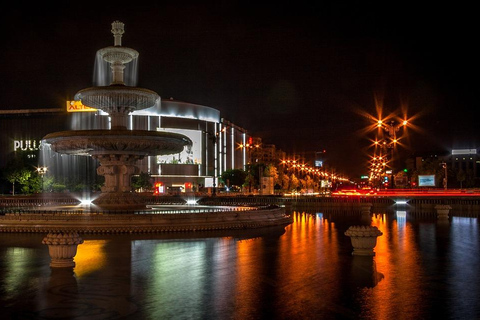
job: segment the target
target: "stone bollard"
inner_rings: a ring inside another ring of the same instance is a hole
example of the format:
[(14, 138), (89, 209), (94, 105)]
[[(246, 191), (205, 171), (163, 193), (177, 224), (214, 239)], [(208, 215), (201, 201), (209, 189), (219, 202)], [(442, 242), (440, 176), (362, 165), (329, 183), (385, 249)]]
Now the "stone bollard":
[(375, 255), (374, 248), (376, 245), (377, 237), (384, 234), (374, 226), (351, 226), (345, 233), (345, 235), (350, 237), (352, 245), (354, 249), (351, 255), (373, 256)]
[(48, 245), (49, 250), (49, 254), (51, 259), (50, 267), (56, 268), (75, 267), (75, 263), (73, 259), (77, 252), (77, 248), (78, 244), (81, 244), (85, 241), (75, 232), (67, 233), (69, 232), (56, 232), (54, 233), (49, 233), (42, 241), (42, 243)]
[(440, 219), (448, 219), (449, 217), (449, 211), (453, 208), (449, 205), (437, 205), (433, 208), (435, 208), (437, 212), (437, 218)]

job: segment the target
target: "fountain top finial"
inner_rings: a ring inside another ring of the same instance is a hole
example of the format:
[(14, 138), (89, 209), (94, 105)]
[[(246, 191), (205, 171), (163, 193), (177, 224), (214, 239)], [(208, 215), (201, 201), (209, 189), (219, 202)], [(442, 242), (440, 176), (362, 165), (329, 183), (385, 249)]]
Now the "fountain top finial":
[(111, 31), (114, 36), (114, 45), (117, 46), (121, 46), (121, 42), (122, 36), (124, 33), (124, 23), (121, 22), (117, 20), (112, 23), (112, 29)]

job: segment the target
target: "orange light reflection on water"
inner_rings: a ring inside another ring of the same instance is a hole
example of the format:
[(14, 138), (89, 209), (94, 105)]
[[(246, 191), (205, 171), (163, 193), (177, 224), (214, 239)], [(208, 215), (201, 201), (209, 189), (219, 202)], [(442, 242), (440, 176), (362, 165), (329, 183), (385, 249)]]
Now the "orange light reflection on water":
[[(328, 221), (319, 215), (293, 212), (294, 222), (286, 228), (287, 232), (280, 238), (278, 268), (279, 272), (278, 277), (290, 285), (283, 288), (282, 303), (286, 305), (288, 310), (295, 312), (295, 316), (303, 315), (306, 309), (312, 309), (317, 307), (318, 299), (318, 292), (316, 288), (320, 286), (324, 288), (324, 294), (331, 299), (340, 295), (340, 287), (336, 281), (337, 277), (338, 251), (338, 231), (333, 223)], [(328, 306), (328, 308), (336, 308), (336, 306)]]
[(257, 305), (260, 300), (261, 291), (257, 289), (264, 280), (262, 277), (261, 271), (263, 267), (262, 263), (263, 249), (262, 239), (250, 239), (237, 242), (237, 270), (235, 298), (235, 306), (236, 318), (243, 319), (254, 313), (254, 310), (260, 309)]
[(85, 240), (83, 244), (78, 245), (77, 249), (77, 253), (74, 259), (76, 265), (74, 269), (75, 273), (77, 277), (81, 277), (86, 275), (96, 270), (98, 270), (104, 267), (106, 263), (106, 253), (104, 249), (105, 245), (107, 244), (107, 240)]
[(373, 214), (371, 226), (375, 226), (384, 234), (377, 238), (377, 244), (375, 248), (375, 255), (374, 259), (377, 272), (382, 273), (384, 277), (373, 290), (368, 291), (365, 295), (363, 316), (378, 319), (389, 319), (393, 316), (402, 314), (402, 317), (407, 319), (422, 318), (420, 305), (421, 306), (428, 302), (424, 300), (424, 294), (425, 288), (422, 289), (422, 268), (419, 253), (417, 247), (413, 229), (411, 224), (396, 220), (391, 221), (391, 229), (387, 225), (388, 221), (385, 214)]

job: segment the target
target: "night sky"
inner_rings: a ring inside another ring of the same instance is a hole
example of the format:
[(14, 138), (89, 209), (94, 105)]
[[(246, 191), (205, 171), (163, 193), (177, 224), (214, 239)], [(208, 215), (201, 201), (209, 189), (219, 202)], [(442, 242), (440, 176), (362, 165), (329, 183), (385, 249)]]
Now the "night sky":
[(95, 54), (98, 49), (112, 45), (111, 22), (118, 19), (126, 24), (122, 45), (139, 50), (139, 86), (154, 90), (164, 99), (172, 97), (177, 100), (209, 106), (221, 110), (221, 116), (290, 154), (308, 154), (326, 149), (331, 166), (353, 178), (367, 172), (368, 146), (373, 135), (365, 130), (372, 122), (366, 115), (376, 116), (379, 106), (383, 116), (394, 114), (410, 118), (413, 126), (407, 130), (408, 138), (403, 140), (402, 154), (444, 153), (453, 147), (472, 148), (479, 147), (480, 133), (476, 125), (474, 96), (478, 86), (478, 49), (474, 49), (478, 41), (477, 11), (468, 6), (398, 2), (341, 1), (305, 3), (301, 2), (260, 4), (246, 1), (225, 1), (209, 5), (196, 5), (185, 2), (169, 2), (165, 4), (136, 4), (123, 8), (85, 2), (73, 4), (66, 2), (55, 8), (47, 8), (40, 4), (26, 5), (14, 4), (0, 12), (1, 36), (0, 64), (1, 68), (0, 109), (24, 109), (61, 107), (79, 90), (91, 86)]

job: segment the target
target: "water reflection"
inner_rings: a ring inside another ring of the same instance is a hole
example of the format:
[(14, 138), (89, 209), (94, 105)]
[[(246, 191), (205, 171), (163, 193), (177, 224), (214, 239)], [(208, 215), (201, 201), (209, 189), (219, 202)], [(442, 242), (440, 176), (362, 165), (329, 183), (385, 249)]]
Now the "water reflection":
[(448, 224), (439, 224), (435, 216), (417, 218), (406, 210), (391, 212), (372, 212), (368, 217), (369, 222), (384, 234), (377, 238), (374, 257), (352, 256), (351, 240), (343, 234), (350, 226), (366, 223), (365, 213), (306, 209), (294, 211), (294, 222), (285, 228), (271, 228), (230, 232), (207, 232), (148, 235), (82, 235), (85, 242), (78, 246), (75, 268), (50, 269), (48, 249), (40, 243), (44, 235), (26, 234), (0, 234), (0, 297), (2, 318), (18, 318), (133, 319), (269, 319), (367, 318), (371, 319), (466, 318), (480, 318), (480, 285), (477, 280), (480, 264), (478, 218), (451, 217)]
[(77, 253), (74, 259), (76, 264), (75, 271), (76, 277), (81, 277), (89, 274), (95, 271), (104, 267), (106, 263), (106, 258), (108, 253), (105, 249), (106, 243), (107, 245), (107, 240), (87, 240), (77, 247)]

